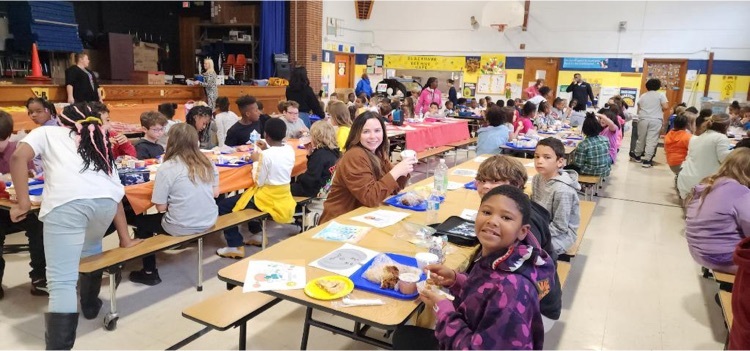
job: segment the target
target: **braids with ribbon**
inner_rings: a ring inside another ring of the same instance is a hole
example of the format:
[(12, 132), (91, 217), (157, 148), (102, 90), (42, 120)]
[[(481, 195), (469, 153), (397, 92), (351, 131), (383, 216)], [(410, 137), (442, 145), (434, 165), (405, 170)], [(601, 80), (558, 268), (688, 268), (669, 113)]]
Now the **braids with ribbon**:
[(110, 142), (106, 131), (103, 127), (103, 122), (98, 111), (93, 110), (89, 104), (85, 103), (78, 103), (65, 107), (60, 115), (60, 122), (65, 126), (70, 128), (75, 137), (78, 153), (82, 158), (84, 163), (81, 172), (90, 169), (94, 171), (103, 171), (110, 176), (115, 170), (115, 160)]

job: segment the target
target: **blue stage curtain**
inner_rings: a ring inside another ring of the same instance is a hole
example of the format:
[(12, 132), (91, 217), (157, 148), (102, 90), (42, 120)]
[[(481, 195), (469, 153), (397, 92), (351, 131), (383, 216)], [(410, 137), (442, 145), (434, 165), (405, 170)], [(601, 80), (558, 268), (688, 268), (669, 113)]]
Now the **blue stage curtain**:
[(287, 46), (287, 1), (261, 1), (261, 17), (260, 40), (259, 67), (259, 78), (263, 79), (271, 77), (274, 72), (273, 54), (285, 53)]

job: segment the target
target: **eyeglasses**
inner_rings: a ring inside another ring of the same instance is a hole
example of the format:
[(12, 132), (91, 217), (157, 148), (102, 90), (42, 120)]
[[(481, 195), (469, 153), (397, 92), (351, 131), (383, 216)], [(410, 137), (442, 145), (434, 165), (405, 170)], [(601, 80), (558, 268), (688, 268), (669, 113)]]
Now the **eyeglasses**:
[(164, 132), (164, 128), (149, 128), (149, 131), (156, 133), (162, 133)]

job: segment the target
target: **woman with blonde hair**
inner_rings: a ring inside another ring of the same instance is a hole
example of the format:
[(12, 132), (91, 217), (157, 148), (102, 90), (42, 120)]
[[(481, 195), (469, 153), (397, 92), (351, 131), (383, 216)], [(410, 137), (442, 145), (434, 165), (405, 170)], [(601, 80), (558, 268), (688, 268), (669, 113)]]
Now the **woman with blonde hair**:
[[(316, 197), (321, 189), (331, 178), (337, 162), (341, 154), (336, 139), (336, 134), (332, 125), (324, 122), (313, 123), (310, 131), (311, 143), (307, 145), (309, 153), (306, 172), (298, 176), (296, 182), (291, 184), (291, 191), (293, 196)], [(343, 106), (347, 113), (346, 106), (341, 102), (336, 102)]]
[(731, 152), (719, 169), (717, 173), (706, 178), (697, 186), (693, 190), (687, 202), (686, 235), (691, 255), (699, 264), (710, 269), (730, 273), (736, 273), (737, 267), (732, 260), (733, 251), (739, 242), (750, 235), (750, 187), (750, 148), (741, 147)]
[(203, 73), (203, 82), (197, 81), (195, 83), (204, 87), (206, 93), (208, 106), (213, 110), (215, 107), (215, 103), (218, 96), (218, 88), (216, 83), (217, 75), (216, 71), (214, 69), (214, 65), (213, 61), (210, 57), (204, 58), (203, 65), (205, 70)]
[[(168, 135), (168, 142), (164, 160), (156, 176), (151, 200), (159, 213), (139, 216), (135, 218), (135, 237), (145, 239), (160, 233), (176, 236), (182, 236), (200, 233), (212, 227), (218, 218), (218, 208), (214, 200), (219, 194), (219, 177), (217, 169), (212, 163), (199, 149), (199, 139), (197, 130), (185, 122), (171, 126)], [(130, 273), (130, 281), (152, 286), (161, 283), (154, 255), (143, 257), (143, 269)]]
[(696, 185), (704, 178), (716, 172), (724, 160), (730, 153), (730, 145), (729, 140), (726, 135), (729, 124), (729, 115), (722, 113), (711, 116), (704, 124), (705, 132), (692, 138), (689, 143), (687, 156), (685, 160), (682, 164), (682, 169), (679, 174), (677, 182), (680, 198), (685, 199)]
[(351, 130), (352, 120), (349, 109), (342, 101), (337, 101), (330, 104), (330, 112), (331, 117), (330, 121), (336, 132), (336, 141), (341, 151), (345, 152), (345, 143)]

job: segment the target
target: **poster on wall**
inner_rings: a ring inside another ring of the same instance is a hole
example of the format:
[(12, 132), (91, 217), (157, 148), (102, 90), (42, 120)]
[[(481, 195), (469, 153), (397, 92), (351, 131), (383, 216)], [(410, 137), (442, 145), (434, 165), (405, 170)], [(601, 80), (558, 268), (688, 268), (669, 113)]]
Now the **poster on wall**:
[(619, 94), (622, 98), (624, 102), (629, 106), (627, 107), (634, 107), (635, 105), (636, 100), (637, 96), (637, 88), (620, 88)]
[(734, 97), (735, 91), (736, 86), (737, 76), (733, 76), (724, 75), (722, 78), (722, 82), (720, 94), (720, 101), (729, 100)]
[(465, 71), (468, 73), (475, 73), (479, 70), (481, 62), (481, 56), (467, 56), (466, 58)]
[(500, 95), (505, 94), (505, 87), (506, 77), (504, 73), (499, 74), (485, 75), (481, 75), (478, 80), (476, 88), (477, 93), (481, 94)]
[(463, 93), (463, 97), (466, 98), (472, 98), (475, 96), (476, 90), (476, 83), (464, 83)]
[(581, 58), (578, 57), (574, 58), (563, 58), (563, 62), (562, 69), (583, 69), (600, 70), (604, 70), (608, 68), (608, 58)]
[(446, 71), (462, 71), (466, 63), (466, 58), (463, 56), (427, 56), (405, 55), (386, 55), (384, 58), (384, 66), (388, 68), (397, 69), (423, 70)]

